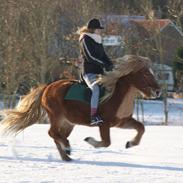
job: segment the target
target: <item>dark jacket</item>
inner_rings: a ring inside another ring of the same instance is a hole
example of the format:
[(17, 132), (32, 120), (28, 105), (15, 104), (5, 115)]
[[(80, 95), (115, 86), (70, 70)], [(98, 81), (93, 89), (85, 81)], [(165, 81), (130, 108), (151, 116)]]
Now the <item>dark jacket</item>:
[(84, 60), (82, 73), (85, 74), (90, 73), (99, 74), (103, 74), (104, 72), (104, 67), (108, 72), (113, 66), (113, 65), (109, 58), (107, 56), (105, 52), (102, 44), (96, 42), (94, 39), (87, 35), (83, 35), (81, 39), (80, 40), (80, 49), (81, 55), (83, 59)]

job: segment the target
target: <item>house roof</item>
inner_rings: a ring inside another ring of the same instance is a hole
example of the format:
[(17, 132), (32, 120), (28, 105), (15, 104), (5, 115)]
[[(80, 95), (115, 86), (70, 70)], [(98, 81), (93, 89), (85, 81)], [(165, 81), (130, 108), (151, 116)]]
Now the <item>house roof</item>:
[(102, 21), (106, 26), (106, 32), (107, 34), (118, 35), (122, 28), (124, 31), (125, 29), (128, 30), (136, 29), (140, 36), (143, 37), (150, 37), (152, 33), (154, 36), (154, 32), (160, 31), (161, 32), (165, 30), (169, 27), (171, 26), (172, 27), (183, 37), (183, 32), (169, 19), (160, 19), (148, 20), (143, 16), (137, 16), (119, 15), (110, 15), (103, 17)]
[(150, 31), (154, 30), (158, 29), (156, 30), (161, 30), (163, 29), (170, 24), (172, 24), (172, 21), (168, 19), (163, 19), (147, 20), (141, 20), (137, 19), (139, 20), (132, 20), (130, 21), (134, 22), (143, 27), (147, 30)]
[(130, 25), (130, 20), (143, 20), (146, 18), (143, 16), (137, 16), (133, 15), (135, 16), (125, 15), (108, 15), (106, 16), (105, 16), (102, 18), (102, 22), (105, 24), (114, 24), (123, 25), (125, 27), (129, 27)]

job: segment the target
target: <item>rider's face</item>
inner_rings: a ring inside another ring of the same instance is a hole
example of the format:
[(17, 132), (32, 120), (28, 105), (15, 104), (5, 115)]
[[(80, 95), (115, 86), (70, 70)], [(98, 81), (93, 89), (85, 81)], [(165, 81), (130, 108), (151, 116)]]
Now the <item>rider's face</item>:
[(99, 34), (100, 36), (101, 32), (101, 29), (95, 29), (94, 33), (97, 34)]

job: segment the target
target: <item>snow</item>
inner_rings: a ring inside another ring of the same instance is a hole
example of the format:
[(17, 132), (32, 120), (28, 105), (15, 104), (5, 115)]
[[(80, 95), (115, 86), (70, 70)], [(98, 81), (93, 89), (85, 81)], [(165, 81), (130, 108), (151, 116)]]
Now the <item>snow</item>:
[(111, 136), (112, 144), (107, 148), (102, 148), (96, 149), (82, 140), (86, 137), (91, 136), (99, 140), (99, 132), (97, 127), (92, 128), (81, 126), (76, 126), (69, 138), (72, 148), (71, 158), (73, 158), (73, 162), (63, 162), (60, 158), (59, 154), (53, 141), (48, 135), (49, 124), (37, 124), (30, 127), (15, 137), (0, 137), (0, 183), (82, 183), (169, 183), (183, 183), (183, 130), (182, 119), (183, 100), (177, 100), (169, 99), (169, 122), (170, 126), (164, 126), (156, 125), (163, 121), (162, 101), (143, 101), (145, 115), (146, 131), (139, 146), (127, 149), (125, 149), (126, 142), (132, 139), (136, 132), (133, 130), (128, 130), (111, 128)]

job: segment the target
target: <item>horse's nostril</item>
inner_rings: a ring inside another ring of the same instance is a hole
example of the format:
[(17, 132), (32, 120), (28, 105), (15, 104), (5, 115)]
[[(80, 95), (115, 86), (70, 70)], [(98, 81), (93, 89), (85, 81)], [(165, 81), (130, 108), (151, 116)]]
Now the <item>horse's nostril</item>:
[(159, 97), (160, 97), (161, 93), (161, 91), (160, 90), (156, 90), (156, 96)]

